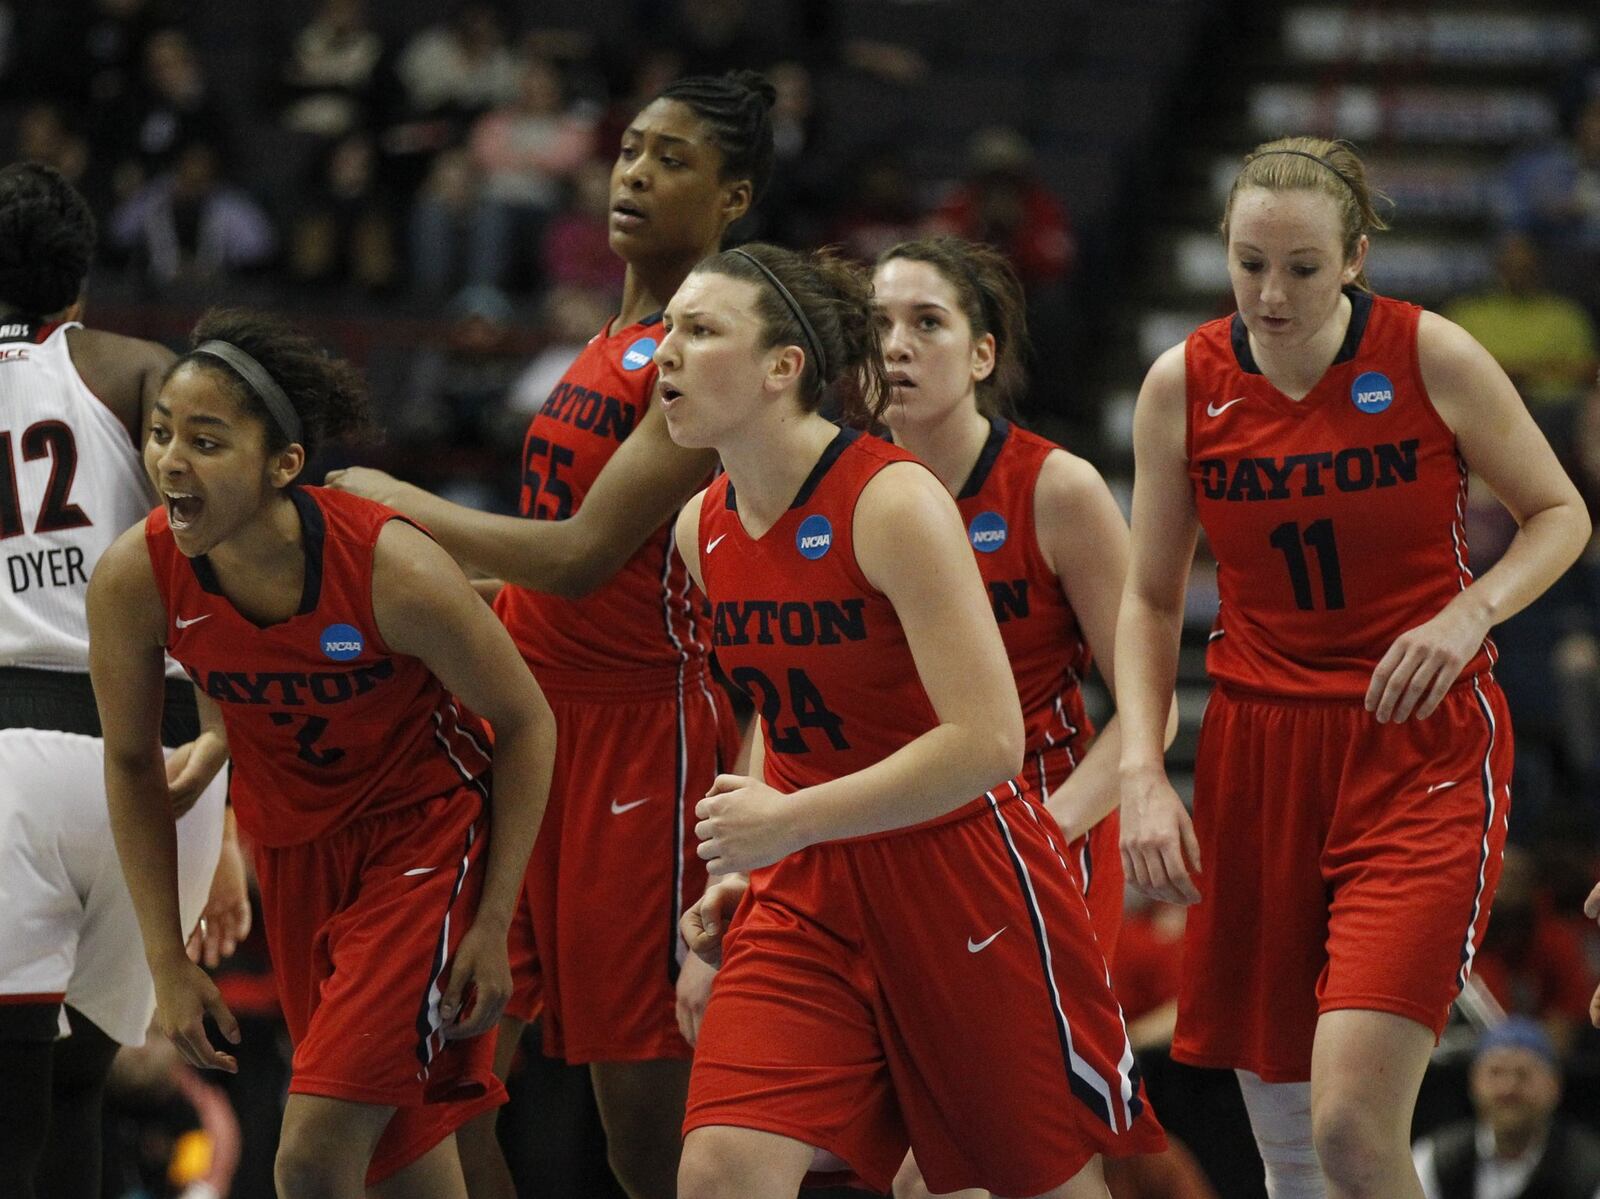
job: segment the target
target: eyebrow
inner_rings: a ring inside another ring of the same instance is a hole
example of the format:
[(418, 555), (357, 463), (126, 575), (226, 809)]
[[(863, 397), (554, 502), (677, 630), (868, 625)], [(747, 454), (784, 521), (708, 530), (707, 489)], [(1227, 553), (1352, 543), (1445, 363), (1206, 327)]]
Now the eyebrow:
[(648, 136), (653, 136), (659, 141), (667, 142), (690, 146), (695, 144), (690, 138), (659, 132), (648, 133), (630, 125), (624, 132), (624, 136), (634, 136), (642, 139)]
[[(1291, 255), (1296, 254), (1322, 254), (1324, 250), (1320, 247), (1309, 246), (1292, 249), (1286, 252)], [(1247, 250), (1257, 253), (1264, 253), (1261, 249), (1249, 243), (1239, 242), (1235, 245), (1242, 250)]]
[[(231, 427), (227, 421), (219, 417), (204, 414), (191, 416), (187, 418), (190, 423), (227, 428)], [(166, 418), (172, 419), (172, 410), (158, 399), (153, 406), (153, 411), (157, 414)]]

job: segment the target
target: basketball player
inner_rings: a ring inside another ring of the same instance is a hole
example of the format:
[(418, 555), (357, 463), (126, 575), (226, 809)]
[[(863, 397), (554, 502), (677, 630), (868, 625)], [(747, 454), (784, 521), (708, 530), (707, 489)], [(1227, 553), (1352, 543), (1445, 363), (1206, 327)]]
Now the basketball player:
[[(793, 1196), (808, 1170), (848, 1171), (876, 1191), (887, 1191), (911, 1141), (936, 1190), (982, 1185), (1004, 1196), (1105, 1196), (1098, 1154), (1156, 1149), (1164, 1139), (1145, 1101), (1089, 919), (1052, 821), (1015, 777), (1024, 747), (1021, 711), (1001, 640), (949, 492), (904, 450), (832, 424), (816, 411), (833, 388), (851, 423), (875, 420), (888, 397), (866, 273), (837, 261), (754, 245), (706, 259), (671, 300), (659, 350), (662, 404), (673, 440), (718, 451), (728, 472), (682, 510), (676, 539), (713, 607), (713, 641), (730, 678), (749, 694), (762, 720), (760, 777), (722, 775), (697, 807), (699, 851), (717, 880), (684, 922), (696, 951), (723, 958), (697, 1042), (678, 1190), (683, 1198)], [(744, 898), (723, 945), (726, 907)]]
[[(1366, 290), (1367, 234), (1381, 228), (1361, 161), (1345, 143), (1292, 137), (1257, 147), (1235, 179), (1222, 225), (1238, 314), (1203, 326), (1153, 365), (1138, 401), (1132, 562), (1117, 633), (1125, 867), (1136, 886), (1154, 898), (1190, 904), (1174, 1058), (1238, 1071), (1273, 1196), (1421, 1197), (1407, 1142), (1423, 1069), (1484, 932), (1499, 871), (1511, 779), (1512, 735), (1504, 701), (1492, 677), (1491, 626), (1525, 607), (1573, 562), (1589, 534), (1584, 506), (1503, 372), (1472, 338), (1443, 318)], [(1192, 822), (1162, 769), (1161, 725), (1173, 688), (1186, 575), (1201, 525), (1219, 562), (1220, 606), (1207, 661), (1216, 685), (1201, 731)], [(1502, 560), (1475, 582), (1467, 568), (1462, 513), (1469, 469), (1491, 486), (1521, 527)]]
[[(47, 166), (25, 162), (0, 169), (0, 557), (5, 558), (0, 597), (0, 908), (7, 925), (0, 952), (0, 1193), (30, 1199), (37, 1193), (79, 1199), (101, 1193), (101, 1091), (118, 1044), (141, 1045), (156, 1003), (107, 819), (100, 728), (89, 677), (85, 592), (90, 574), (113, 537), (140, 519), (154, 500), (137, 456), (144, 419), (172, 353), (153, 343), (86, 329), (77, 322), (96, 235), (88, 206), (65, 179)], [(192, 687), (179, 674), (151, 701), (170, 757), (167, 770), (177, 821), (182, 930), (187, 934), (203, 911), (224, 834), (225, 744), (218, 725), (202, 733)], [(230, 836), (227, 868), (217, 869), (208, 939), (242, 937), (249, 919), (236, 845)]]
[[(529, 870), (529, 900), (538, 953), (513, 954), (520, 986), (502, 1035), (502, 1074), (522, 1024), (537, 1013), (542, 989), (544, 1051), (573, 1063), (589, 1063), (613, 1172), (632, 1199), (673, 1199), (690, 1049), (677, 1027), (674, 986), (705, 993), (711, 972), (698, 962), (686, 963), (677, 920), (705, 887), (705, 871), (692, 846), (693, 803), (734, 760), (739, 738), (726, 698), (708, 677), (706, 638), (667, 522), (715, 468), (713, 452), (674, 446), (652, 401), (661, 309), (696, 262), (718, 249), (728, 228), (761, 195), (772, 169), (771, 86), (757, 74), (674, 81), (626, 129), (612, 173), (611, 247), (627, 264), (621, 312), (587, 345), (530, 424), (524, 446), (520, 519), (462, 509), (370, 469), (335, 472), (328, 483), (387, 503), (423, 522), (467, 568), (507, 581), (494, 604), (555, 706), (560, 738), (551, 806)], [(511, 1180), (493, 1154), (493, 1129), (485, 1121), (462, 1138), (475, 1198), (511, 1199)]]
[[(935, 472), (956, 500), (1016, 677), (1026, 730), (1024, 772), (1063, 830), (1069, 866), (1078, 874), (1101, 953), (1112, 960), (1122, 924), (1123, 879), (1117, 814), (1120, 732), (1115, 716), (1097, 739), (1078, 686), (1094, 647), (1109, 685), (1115, 621), (1127, 556), (1128, 527), (1095, 467), (1006, 418), (1025, 384), (1026, 328), (1022, 288), (1006, 258), (987, 246), (952, 237), (934, 237), (897, 245), (880, 256), (872, 283), (892, 401), (884, 413), (895, 440)], [(910, 1158), (895, 1185), (901, 1196), (927, 1194)]]
[[(365, 398), (357, 372), (275, 318), (222, 310), (199, 322), (192, 349), (168, 372), (154, 408), (145, 461), (164, 503), (107, 549), (88, 590), (92, 671), (106, 738), (106, 776), (112, 823), (156, 985), (159, 1023), (193, 1065), (235, 1070), (235, 1059), (212, 1045), (202, 1021), (209, 1015), (226, 1039), (238, 1041), (237, 1026), (213, 984), (183, 953), (175, 905), (172, 828), (150, 701), (164, 646), (222, 709), (233, 756), (233, 803), (252, 844), (277, 986), (295, 1053), (276, 1166), (279, 1194), (330, 1196), (466, 1196), (452, 1131), (505, 1097), (492, 1073), (493, 1029), (511, 988), (506, 937), (547, 790), (555, 737), (549, 710), (513, 644), (447, 554), (417, 528), (376, 503), (294, 482), (319, 441), (361, 427)], [(496, 776), (491, 790), (485, 721), (494, 728)]]

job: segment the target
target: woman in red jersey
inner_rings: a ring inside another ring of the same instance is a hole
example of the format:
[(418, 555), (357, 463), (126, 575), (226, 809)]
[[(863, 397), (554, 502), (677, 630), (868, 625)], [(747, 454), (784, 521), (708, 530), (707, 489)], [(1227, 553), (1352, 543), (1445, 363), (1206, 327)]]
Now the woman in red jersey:
[[(731, 680), (748, 694), (761, 718), (760, 777), (721, 775), (697, 808), (699, 853), (718, 880), (684, 921), (693, 949), (723, 960), (696, 1045), (678, 1193), (685, 1198), (793, 1196), (808, 1170), (849, 1172), (880, 1192), (888, 1189), (910, 1143), (937, 1189), (983, 1186), (1005, 1196), (1105, 1196), (1098, 1154), (1154, 1150), (1164, 1139), (1147, 1106), (1086, 911), (1049, 819), (1017, 777), (1024, 737), (1015, 683), (954, 503), (938, 479), (904, 450), (831, 423), (816, 411), (833, 389), (852, 423), (876, 419), (888, 396), (865, 274), (835, 260), (755, 245), (706, 259), (671, 299), (658, 358), (667, 428), (680, 444), (717, 449), (728, 472), (683, 508), (676, 540), (712, 605), (712, 639)], [(740, 902), (724, 947), (720, 934), (734, 901)]]
[[(677, 920), (705, 887), (705, 869), (692, 850), (693, 803), (737, 754), (738, 734), (725, 697), (709, 678), (706, 640), (682, 561), (672, 548), (669, 519), (715, 468), (714, 453), (674, 446), (653, 398), (661, 310), (695, 263), (718, 249), (727, 230), (761, 194), (772, 169), (771, 87), (760, 75), (742, 72), (677, 80), (641, 111), (625, 131), (612, 174), (611, 247), (627, 264), (621, 310), (582, 352), (529, 425), (524, 447), (520, 519), (458, 507), (373, 470), (355, 469), (330, 475), (330, 485), (375, 498), (421, 520), (466, 567), (506, 582), (494, 604), (555, 706), (560, 734), (552, 802), (527, 875), (531, 934), (523, 922), (512, 933), (518, 988), (500, 1039), (502, 1076), (524, 1023), (541, 1012), (546, 1053), (589, 1065), (614, 1173), (632, 1199), (673, 1199), (690, 1049), (677, 1028), (676, 997), (707, 990), (710, 971), (685, 955)], [(475, 1196), (511, 1199), (511, 1179), (495, 1156), (493, 1122), (486, 1118), (462, 1136)]]
[[(1491, 626), (1523, 608), (1573, 562), (1589, 534), (1584, 506), (1504, 374), (1472, 337), (1439, 316), (1368, 292), (1363, 273), (1369, 231), (1381, 229), (1361, 162), (1345, 143), (1292, 137), (1258, 147), (1235, 179), (1222, 225), (1238, 314), (1203, 326), (1153, 365), (1138, 400), (1132, 561), (1117, 632), (1125, 869), (1151, 897), (1191, 905), (1174, 1058), (1238, 1071), (1274, 1196), (1421, 1196), (1407, 1143), (1412, 1110), (1427, 1060), (1485, 929), (1505, 835), (1512, 743), (1505, 703), (1492, 678)], [(1186, 576), (1201, 526), (1217, 558), (1221, 603), (1207, 658), (1216, 686), (1201, 731), (1192, 822), (1162, 768), (1161, 721), (1172, 694)], [(1475, 582), (1467, 568), (1462, 514), (1469, 469), (1491, 485), (1521, 527), (1502, 561)]]
[[(232, 1070), (237, 1063), (208, 1040), (205, 1016), (231, 1041), (238, 1028), (208, 977), (185, 956), (177, 915), (173, 823), (157, 733), (163, 646), (222, 711), (234, 765), (230, 789), (240, 825), (252, 842), (279, 995), (296, 1051), (275, 1172), (280, 1194), (331, 1196), (466, 1196), (452, 1131), (504, 1098), (491, 1069), (495, 1023), (512, 987), (505, 940), (548, 789), (554, 746), (553, 717), (513, 643), (445, 552), (394, 511), (353, 496), (295, 484), (310, 449), (364, 419), (364, 397), (356, 372), (274, 318), (222, 311), (200, 321), (191, 351), (172, 366), (156, 401), (144, 456), (165, 503), (108, 549), (90, 583), (91, 672), (104, 729), (110, 817), (157, 989), (158, 1022), (194, 1065)], [(486, 721), (494, 729), (497, 773), (491, 795)]]
[[(1119, 726), (1114, 716), (1097, 739), (1079, 687), (1093, 647), (1109, 685), (1117, 608), (1127, 561), (1128, 528), (1101, 476), (1091, 464), (1005, 418), (1025, 383), (1026, 326), (1022, 288), (1007, 259), (989, 247), (951, 236), (897, 244), (880, 257), (874, 275), (874, 301), (893, 400), (884, 413), (896, 441), (934, 471), (955, 498), (1017, 681), (1025, 723), (1024, 775), (1064, 832), (1068, 865), (1076, 872), (1104, 959), (1112, 960), (1121, 926), (1124, 880), (1119, 849), (1118, 788)], [(927, 1194), (910, 1160), (895, 1186), (901, 1195)]]

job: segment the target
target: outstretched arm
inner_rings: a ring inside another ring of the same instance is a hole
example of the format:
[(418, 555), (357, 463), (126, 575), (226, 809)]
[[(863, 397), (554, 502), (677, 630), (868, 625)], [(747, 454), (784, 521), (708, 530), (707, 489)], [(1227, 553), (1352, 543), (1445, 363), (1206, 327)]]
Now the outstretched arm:
[(659, 408), (652, 403), (638, 425), (603, 468), (575, 513), (561, 520), (536, 520), (486, 513), (454, 504), (378, 471), (357, 467), (328, 474), (327, 485), (382, 502), (419, 521), (467, 570), (535, 590), (571, 597), (587, 595), (615, 575), (641, 546), (703, 484), (717, 462), (713, 452), (683, 449), (671, 441)]

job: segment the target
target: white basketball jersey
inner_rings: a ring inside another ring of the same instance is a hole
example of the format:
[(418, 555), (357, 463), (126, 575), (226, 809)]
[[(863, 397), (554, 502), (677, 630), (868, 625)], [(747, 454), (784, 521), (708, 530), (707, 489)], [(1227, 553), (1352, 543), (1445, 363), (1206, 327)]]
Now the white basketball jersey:
[(18, 320), (0, 322), (0, 665), (88, 673), (88, 638), (85, 598), (87, 582), (100, 556), (121, 532), (142, 520), (156, 501), (127, 428), (84, 384), (72, 362), (65, 334), (77, 324), (44, 325)]

